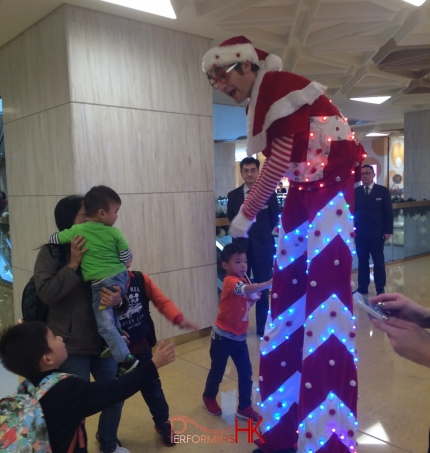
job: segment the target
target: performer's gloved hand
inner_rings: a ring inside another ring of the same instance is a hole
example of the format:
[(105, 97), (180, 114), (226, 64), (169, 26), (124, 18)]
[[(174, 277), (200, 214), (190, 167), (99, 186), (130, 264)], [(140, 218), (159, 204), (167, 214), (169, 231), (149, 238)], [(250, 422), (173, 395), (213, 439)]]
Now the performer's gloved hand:
[(248, 237), (247, 233), (251, 226), (255, 221), (255, 219), (253, 220), (248, 219), (243, 213), (243, 204), (240, 209), (238, 214), (233, 219), (229, 230), (229, 234), (233, 237), (242, 237), (246, 238)]

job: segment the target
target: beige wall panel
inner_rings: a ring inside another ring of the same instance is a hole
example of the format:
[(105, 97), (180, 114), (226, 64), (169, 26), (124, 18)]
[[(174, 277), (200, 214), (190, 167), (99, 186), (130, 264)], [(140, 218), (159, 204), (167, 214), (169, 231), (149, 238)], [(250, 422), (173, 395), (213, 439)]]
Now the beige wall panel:
[(214, 169), (213, 147), (207, 137), (210, 137), (211, 117), (201, 118), (196, 116), (80, 104), (73, 104), (74, 130), (74, 151), (76, 167), (80, 169), (76, 174), (76, 189), (83, 193), (96, 184), (109, 184), (119, 193), (133, 193), (176, 192), (213, 190)]
[[(202, 328), (213, 325), (217, 313), (218, 301), (216, 281), (216, 265), (211, 265), (200, 267), (181, 270), (159, 274), (150, 275), (151, 278), (163, 292), (167, 296), (172, 299), (187, 319), (195, 322)], [(168, 338), (188, 332), (175, 327), (160, 314), (151, 303), (151, 316), (153, 317), (158, 340)]]
[(74, 192), (74, 162), (72, 149), (71, 122), (70, 105), (68, 104), (14, 121), (5, 125), (5, 148), (7, 165), (8, 193), (9, 197), (28, 195), (36, 196), (45, 195), (66, 195)]
[(188, 193), (128, 195), (121, 194), (122, 202), (119, 218), (116, 224), (123, 232), (129, 243), (134, 257), (133, 262), (133, 267), (151, 274), (208, 265), (216, 263), (214, 238), (213, 192), (190, 192)]
[(69, 100), (69, 84), (66, 40), (64, 30), (63, 8), (59, 8), (24, 32), (0, 49), (0, 93), (3, 99), (4, 119), (5, 123), (63, 104)]
[(201, 59), (208, 48), (210, 40), (132, 20), (90, 10), (66, 5), (69, 36), (69, 45), (72, 101), (126, 107), (211, 116), (211, 104), (210, 87), (201, 69)]
[(28, 197), (12, 197), (9, 199), (10, 211), (10, 225), (12, 249), (12, 256), (13, 270), (15, 273), (16, 268), (32, 271), (37, 253), (36, 249), (48, 241), (49, 235), (53, 232), (57, 231), (54, 218), (54, 207), (62, 196)]

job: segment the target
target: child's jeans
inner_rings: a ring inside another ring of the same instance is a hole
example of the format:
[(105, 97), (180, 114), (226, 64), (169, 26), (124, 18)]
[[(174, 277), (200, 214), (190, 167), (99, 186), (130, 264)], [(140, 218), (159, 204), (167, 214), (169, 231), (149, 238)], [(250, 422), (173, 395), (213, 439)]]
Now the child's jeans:
[(118, 315), (115, 315), (112, 307), (100, 310), (98, 306), (101, 306), (99, 291), (103, 287), (110, 289), (111, 291), (115, 291), (114, 286), (118, 286), (121, 291), (121, 295), (125, 295), (127, 291), (128, 276), (128, 272), (125, 271), (121, 273), (98, 282), (91, 285), (92, 291), (92, 305), (95, 316), (99, 334), (103, 337), (111, 351), (113, 357), (117, 363), (124, 361), (130, 352), (124, 340), (121, 336), (118, 330), (120, 327)]
[(240, 341), (227, 338), (212, 331), (211, 336), (211, 345), (210, 350), (211, 364), (211, 368), (207, 378), (205, 390), (203, 395), (207, 398), (213, 399), (216, 398), (225, 370), (228, 358), (230, 355), (235, 365), (238, 373), (239, 404), (238, 409), (244, 409), (251, 406), (252, 380), (252, 369), (246, 340)]

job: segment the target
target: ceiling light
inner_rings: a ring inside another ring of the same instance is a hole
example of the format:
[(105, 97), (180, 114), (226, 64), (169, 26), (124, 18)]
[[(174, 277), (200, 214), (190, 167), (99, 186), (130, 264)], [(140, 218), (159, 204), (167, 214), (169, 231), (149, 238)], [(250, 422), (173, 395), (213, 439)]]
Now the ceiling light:
[(403, 0), (406, 2), (411, 4), (415, 6), (420, 6), (427, 0)]
[(380, 104), (384, 102), (390, 98), (392, 96), (380, 96), (378, 97), (368, 97), (354, 98), (350, 98), (350, 100), (368, 103), (379, 104)]
[(391, 135), (389, 133), (377, 132), (372, 132), (367, 134), (366, 133), (366, 137), (379, 137)]
[(170, 0), (101, 0), (103, 1), (134, 9), (137, 10), (157, 15), (173, 19), (176, 19), (176, 15), (171, 4)]

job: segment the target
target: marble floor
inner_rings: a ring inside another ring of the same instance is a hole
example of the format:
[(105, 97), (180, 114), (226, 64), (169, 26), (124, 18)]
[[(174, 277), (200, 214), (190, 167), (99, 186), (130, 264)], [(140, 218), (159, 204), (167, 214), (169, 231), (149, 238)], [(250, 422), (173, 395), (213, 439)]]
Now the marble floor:
[[(373, 328), (364, 312), (358, 311), (357, 316), (357, 339), (359, 383), (358, 428), (358, 453), (427, 453), (428, 431), (430, 424), (430, 370), (402, 359), (394, 354), (386, 337)], [(174, 363), (160, 370), (164, 390), (170, 406), (170, 412), (176, 431), (188, 435), (215, 434), (234, 435), (236, 401), (237, 397), (237, 376), (233, 364), (229, 361), (218, 398), (223, 410), (223, 417), (213, 417), (207, 414), (201, 405), (201, 396), (210, 363), (209, 352), (209, 336), (177, 346), (177, 358)], [(131, 453), (150, 453), (166, 451), (154, 430), (151, 417), (141, 395), (137, 394), (125, 402), (119, 433), (123, 446), (129, 449)], [(387, 292), (403, 292), (424, 305), (429, 305), (430, 280), (429, 276), (430, 256), (387, 266), (388, 281)], [(173, 448), (177, 453), (184, 452), (243, 453), (252, 452), (254, 445), (247, 443), (246, 433), (239, 433), (239, 443), (204, 443), (182, 443)], [(258, 372), (259, 342), (252, 319), (248, 341), (254, 372), (254, 387), (257, 387)], [(97, 416), (87, 419), (90, 453), (98, 453), (98, 446), (94, 438)], [(239, 427), (246, 428), (246, 421), (239, 421)], [(257, 402), (257, 392), (253, 396)], [(4, 310), (0, 306), (0, 315)], [(353, 280), (357, 281), (354, 273)]]

